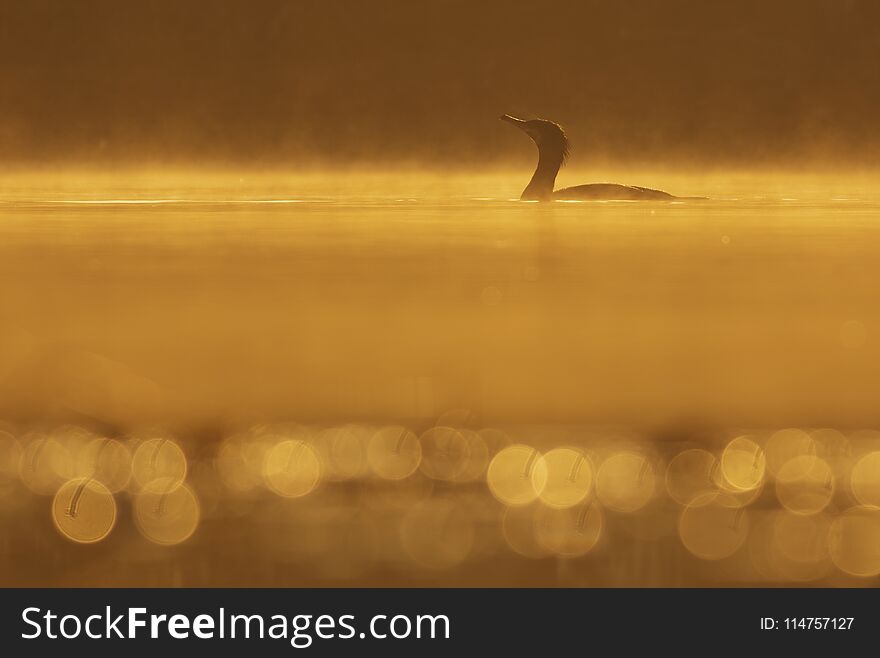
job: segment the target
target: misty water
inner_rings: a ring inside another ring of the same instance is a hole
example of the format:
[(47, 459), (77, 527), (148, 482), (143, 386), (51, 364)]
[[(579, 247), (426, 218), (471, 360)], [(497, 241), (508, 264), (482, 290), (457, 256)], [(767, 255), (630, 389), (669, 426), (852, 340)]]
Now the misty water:
[(669, 180), (666, 190), (713, 197), (702, 202), (516, 202), (522, 175), (506, 177), (392, 175), (299, 178), (292, 183), (232, 178), (222, 184), (173, 187), (168, 182), (122, 185), (7, 186), (0, 204), (0, 297), (3, 301), (0, 349), (1, 407), (7, 415), (32, 419), (61, 408), (116, 424), (157, 417), (194, 422), (235, 418), (428, 418), (451, 408), (466, 408), (492, 422), (560, 421), (617, 422), (646, 427), (685, 423), (749, 426), (767, 424), (857, 426), (878, 421), (873, 391), (877, 362), (878, 196), (853, 183), (815, 179)]
[[(316, 584), (655, 585), (816, 582), (849, 584), (880, 567), (880, 557), (860, 552), (880, 536), (880, 519), (857, 506), (880, 502), (874, 469), (880, 455), (876, 399), (880, 196), (861, 180), (738, 175), (644, 180), (675, 193), (708, 196), (707, 201), (520, 203), (521, 175), (477, 176), (399, 173), (301, 177), (142, 178), (131, 182), (71, 177), (49, 186), (39, 177), (5, 183), (0, 200), (0, 510), (13, 541), (0, 542), (0, 561), (17, 584)], [(44, 497), (73, 495), (76, 474), (92, 476), (99, 467), (133, 474), (117, 497), (92, 488), (94, 524), (106, 504), (110, 536), (92, 552), (77, 552), (69, 541), (95, 529), (62, 515), (53, 528)], [(573, 508), (519, 504), (538, 496), (516, 455), (524, 444), (574, 462), (560, 467), (586, 480), (564, 479)], [(136, 485), (139, 464), (165, 468), (159, 454), (182, 458), (179, 516), (141, 519), (151, 492)], [(85, 447), (107, 439), (116, 446), (90, 468)], [(824, 471), (785, 475), (807, 456)], [(746, 468), (718, 474), (717, 463), (744, 456)], [(803, 555), (803, 534), (819, 537), (815, 552)], [(303, 456), (314, 452), (315, 473), (307, 482)], [(193, 549), (169, 553), (166, 545), (184, 542)]]

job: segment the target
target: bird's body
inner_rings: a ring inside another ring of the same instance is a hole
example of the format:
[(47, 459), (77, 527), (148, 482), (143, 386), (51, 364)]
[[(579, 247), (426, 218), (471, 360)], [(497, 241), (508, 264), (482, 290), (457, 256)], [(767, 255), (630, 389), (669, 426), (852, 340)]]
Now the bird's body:
[(666, 192), (649, 188), (643, 187), (609, 183), (596, 183), (574, 186), (554, 191), (551, 199), (558, 200), (626, 200), (630, 201), (647, 200), (672, 200), (678, 198)]
[(501, 119), (516, 126), (525, 132), (535, 143), (538, 148), (539, 156), (538, 164), (531, 180), (522, 194), (521, 199), (542, 201), (553, 200), (623, 200), (632, 201), (655, 200), (673, 200), (678, 198), (666, 192), (645, 187), (608, 183), (598, 183), (575, 186), (554, 191), (556, 175), (569, 154), (569, 142), (562, 128), (554, 122), (539, 119), (526, 121), (509, 115), (503, 115)]

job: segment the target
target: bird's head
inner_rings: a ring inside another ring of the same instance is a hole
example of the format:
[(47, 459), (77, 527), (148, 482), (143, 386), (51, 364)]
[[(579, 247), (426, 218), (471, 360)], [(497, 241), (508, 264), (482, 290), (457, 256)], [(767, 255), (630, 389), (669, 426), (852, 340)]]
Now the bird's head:
[(536, 144), (540, 152), (547, 150), (560, 151), (562, 162), (569, 156), (569, 141), (561, 126), (551, 121), (540, 119), (524, 120), (505, 113), (499, 119), (517, 127), (527, 134)]

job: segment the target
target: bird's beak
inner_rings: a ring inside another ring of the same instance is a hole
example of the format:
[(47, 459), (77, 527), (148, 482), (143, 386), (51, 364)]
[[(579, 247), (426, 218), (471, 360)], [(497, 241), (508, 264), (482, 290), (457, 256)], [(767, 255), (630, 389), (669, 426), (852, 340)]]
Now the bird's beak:
[(500, 117), (500, 120), (510, 123), (522, 129), (526, 122), (522, 119), (520, 119), (508, 114), (505, 114)]

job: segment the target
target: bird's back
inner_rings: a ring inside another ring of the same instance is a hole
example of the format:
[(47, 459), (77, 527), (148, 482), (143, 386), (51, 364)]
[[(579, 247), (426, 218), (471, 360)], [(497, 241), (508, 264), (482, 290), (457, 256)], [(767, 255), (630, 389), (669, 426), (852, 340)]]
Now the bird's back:
[(662, 191), (644, 187), (607, 183), (597, 183), (574, 186), (557, 190), (553, 193), (553, 199), (560, 200), (670, 200), (678, 198)]

